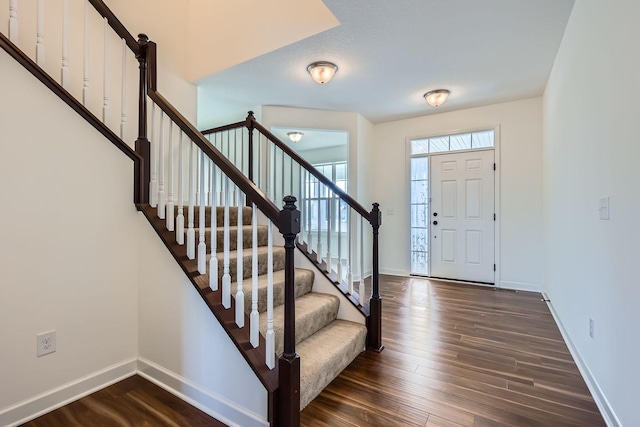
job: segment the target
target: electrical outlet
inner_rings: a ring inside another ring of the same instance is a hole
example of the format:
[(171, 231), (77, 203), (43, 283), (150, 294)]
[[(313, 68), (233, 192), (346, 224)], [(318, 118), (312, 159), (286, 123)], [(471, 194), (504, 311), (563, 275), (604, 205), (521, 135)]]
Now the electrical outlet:
[(589, 320), (589, 335), (593, 340), (594, 338), (594, 331), (595, 323), (593, 319), (591, 317)]
[(40, 333), (36, 335), (37, 341), (37, 357), (52, 353), (56, 351), (56, 330)]

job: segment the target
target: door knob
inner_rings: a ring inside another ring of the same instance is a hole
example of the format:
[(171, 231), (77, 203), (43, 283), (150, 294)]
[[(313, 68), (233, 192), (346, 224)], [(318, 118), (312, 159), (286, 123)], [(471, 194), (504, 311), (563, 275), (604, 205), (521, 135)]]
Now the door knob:
[(437, 217), (438, 213), (437, 215), (437, 212), (434, 212), (433, 215), (435, 217)]
[(433, 225), (437, 225), (438, 223), (438, 222), (434, 220), (433, 223)]

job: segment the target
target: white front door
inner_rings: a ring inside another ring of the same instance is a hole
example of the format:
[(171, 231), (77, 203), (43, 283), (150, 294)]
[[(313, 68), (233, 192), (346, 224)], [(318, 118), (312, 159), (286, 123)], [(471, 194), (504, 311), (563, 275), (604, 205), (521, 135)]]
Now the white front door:
[(494, 264), (495, 260), (494, 179), (494, 150), (487, 150), (431, 156), (430, 180), (431, 194), (430, 221), (431, 240), (430, 275), (434, 277), (486, 283), (495, 283)]

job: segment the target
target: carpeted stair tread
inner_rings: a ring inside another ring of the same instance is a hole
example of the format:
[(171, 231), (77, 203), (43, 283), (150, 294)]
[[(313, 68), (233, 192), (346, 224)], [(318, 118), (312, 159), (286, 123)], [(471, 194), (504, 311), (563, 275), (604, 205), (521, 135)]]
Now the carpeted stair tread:
[[(243, 207), (243, 225), (250, 225), (252, 222), (252, 207)], [(224, 227), (224, 207), (217, 206), (216, 211), (216, 217), (217, 227)], [(229, 214), (230, 225), (235, 226), (237, 225), (238, 212), (238, 208), (231, 206), (229, 209)], [(205, 207), (205, 224), (209, 227), (211, 220), (211, 207)], [(197, 229), (199, 222), (199, 206), (195, 205), (194, 208), (194, 223)], [(185, 229), (188, 223), (188, 214), (189, 210), (188, 205), (185, 205), (183, 209), (183, 213), (185, 220)], [(177, 219), (178, 213), (178, 207), (174, 207), (175, 216)]]
[[(340, 304), (339, 298), (333, 295), (321, 293), (311, 292), (296, 299), (295, 321), (296, 327), (295, 336), (296, 344), (317, 332), (336, 319)], [(274, 308), (274, 318), (273, 327), (275, 335), (275, 350), (278, 355), (282, 354), (283, 350), (284, 324), (284, 305), (280, 305)], [(267, 315), (262, 315), (260, 319), (260, 331), (264, 336), (267, 330)]]
[[(252, 248), (247, 248), (242, 251), (243, 263), (243, 284), (250, 283), (252, 274)], [(285, 247), (273, 246), (273, 268), (274, 272), (284, 269), (285, 261)], [(268, 246), (263, 247), (258, 247), (258, 275), (267, 275)], [(238, 251), (229, 251), (229, 266), (231, 278), (231, 282), (237, 281), (236, 269), (237, 263)], [(218, 265), (218, 276), (220, 280), (224, 272), (224, 257), (222, 253), (217, 253)], [(207, 267), (208, 269), (211, 254), (207, 254)]]
[(325, 327), (296, 346), (296, 351), (299, 355), (301, 364), (300, 373), (300, 406), (301, 410), (305, 407), (364, 350), (367, 330), (364, 325), (344, 320), (335, 320)]
[[(253, 234), (252, 225), (246, 225), (242, 227), (243, 249), (252, 247), (253, 243)], [(258, 242), (258, 246), (266, 246), (268, 243), (268, 227), (265, 225), (258, 225), (257, 230)], [(217, 227), (216, 230), (217, 237), (216, 242), (216, 250), (219, 254), (224, 251), (224, 227)], [(237, 226), (229, 226), (229, 238), (230, 250), (236, 251), (237, 247), (237, 234), (238, 230)], [(210, 244), (211, 240), (211, 229), (207, 227), (205, 230), (205, 242), (207, 245), (207, 253), (211, 252), (211, 248)], [(196, 245), (199, 241), (199, 231), (197, 226), (195, 229), (195, 235)], [(185, 230), (185, 242), (186, 240), (187, 228)]]
[[(296, 298), (311, 292), (314, 279), (314, 272), (306, 269), (295, 268)], [(273, 280), (274, 308), (284, 303), (284, 270), (274, 271)], [(261, 314), (267, 310), (267, 292), (268, 278), (266, 274), (258, 275), (258, 310)], [(245, 297), (245, 310), (248, 314), (251, 312), (252, 294), (252, 278), (243, 280), (243, 290)], [(232, 289), (237, 289), (237, 285), (232, 283)]]

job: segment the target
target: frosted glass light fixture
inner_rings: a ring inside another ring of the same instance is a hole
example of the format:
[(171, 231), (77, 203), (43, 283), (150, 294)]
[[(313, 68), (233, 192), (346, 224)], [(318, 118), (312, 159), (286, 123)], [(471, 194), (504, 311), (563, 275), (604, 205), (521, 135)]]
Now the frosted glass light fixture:
[(447, 99), (451, 91), (444, 89), (436, 89), (438, 90), (429, 91), (423, 95), (428, 104), (432, 106), (437, 107), (443, 104)]
[(292, 142), (296, 143), (300, 141), (304, 135), (302, 132), (296, 131), (291, 131), (293, 132), (288, 132), (287, 135)]
[(329, 82), (334, 76), (338, 69), (337, 65), (330, 62), (324, 61), (318, 61), (320, 62), (315, 62), (308, 65), (307, 70), (313, 79), (315, 81), (320, 84), (324, 84)]

